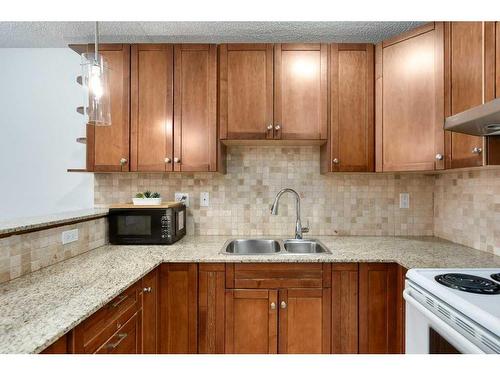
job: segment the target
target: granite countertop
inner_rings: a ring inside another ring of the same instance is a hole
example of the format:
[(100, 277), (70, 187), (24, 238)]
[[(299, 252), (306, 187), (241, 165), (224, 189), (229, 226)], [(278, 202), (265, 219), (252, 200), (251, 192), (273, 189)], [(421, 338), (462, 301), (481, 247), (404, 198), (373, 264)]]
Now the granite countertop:
[(407, 268), (451, 268), (500, 267), (500, 257), (432, 237), (317, 237), (331, 250), (332, 254), (310, 255), (265, 255), (239, 256), (219, 254), (223, 244), (231, 237), (213, 236), (188, 236), (170, 246), (118, 246), (108, 245), (0, 285), (0, 353), (33, 353), (40, 352), (157, 266), (163, 262), (396, 262)]
[(42, 216), (18, 218), (6, 220), (0, 220), (0, 237), (13, 234), (20, 232), (38, 230), (56, 225), (62, 225), (77, 221), (94, 219), (97, 218), (107, 216), (109, 210), (106, 208), (91, 208), (89, 209), (85, 209), (52, 214)]

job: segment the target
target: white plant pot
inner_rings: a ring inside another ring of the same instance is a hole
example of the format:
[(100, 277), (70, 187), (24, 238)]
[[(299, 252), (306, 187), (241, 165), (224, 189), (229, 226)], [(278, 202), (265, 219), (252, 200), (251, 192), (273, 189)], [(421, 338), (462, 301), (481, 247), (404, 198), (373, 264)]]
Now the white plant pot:
[(162, 201), (162, 198), (134, 198), (136, 197), (132, 198), (134, 206), (135, 205), (161, 205)]

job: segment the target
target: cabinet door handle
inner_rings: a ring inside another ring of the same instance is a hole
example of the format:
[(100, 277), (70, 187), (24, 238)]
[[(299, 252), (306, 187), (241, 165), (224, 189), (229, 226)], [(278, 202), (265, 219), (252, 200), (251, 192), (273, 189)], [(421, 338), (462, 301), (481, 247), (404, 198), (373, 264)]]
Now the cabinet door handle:
[(278, 124), (276, 124), (274, 128), (277, 132), (278, 131), (281, 129), (281, 126)]
[(437, 155), (436, 153), (435, 159), (439, 161), (443, 160), (443, 158), (444, 158), (442, 154), (438, 153)]
[(480, 147), (475, 147), (472, 149), (472, 153), (475, 154), (481, 154), (482, 152), (482, 148)]
[(122, 165), (122, 166), (126, 164), (127, 163), (127, 159), (125, 158), (121, 158), (120, 161), (120, 165)]
[(143, 292), (148, 293), (149, 293), (153, 290), (152, 289), (151, 287), (144, 287), (143, 290)]
[(124, 301), (128, 298), (128, 295), (124, 294), (125, 295), (121, 295), (118, 299), (118, 300), (112, 303), (112, 307), (115, 308), (117, 307)]
[(171, 163), (171, 159), (167, 157), (164, 159), (164, 162), (168, 164)]
[(273, 130), (273, 125), (271, 124), (267, 126), (267, 130), (269, 131)]
[(280, 305), (282, 309), (284, 309), (288, 306), (287, 305), (285, 301), (281, 301), (281, 304)]
[(111, 343), (107, 345), (106, 344), (106, 348), (110, 349), (114, 349), (120, 345), (120, 343), (129, 335), (126, 333), (121, 333), (117, 335), (118, 339), (115, 343)]
[(181, 159), (176, 157), (174, 159), (174, 163), (180, 163), (181, 161)]
[(275, 302), (272, 302), (270, 305), (271, 310), (275, 310), (276, 309), (276, 305)]
[(339, 159), (338, 158), (334, 158), (332, 161), (333, 164), (339, 164)]

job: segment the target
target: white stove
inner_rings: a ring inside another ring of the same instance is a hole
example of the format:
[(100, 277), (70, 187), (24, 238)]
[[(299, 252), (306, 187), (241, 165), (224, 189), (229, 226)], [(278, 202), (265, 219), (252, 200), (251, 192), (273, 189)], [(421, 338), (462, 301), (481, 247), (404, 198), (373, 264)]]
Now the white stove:
[(500, 269), (412, 269), (407, 272), (404, 296), (406, 303), (406, 353), (500, 353)]

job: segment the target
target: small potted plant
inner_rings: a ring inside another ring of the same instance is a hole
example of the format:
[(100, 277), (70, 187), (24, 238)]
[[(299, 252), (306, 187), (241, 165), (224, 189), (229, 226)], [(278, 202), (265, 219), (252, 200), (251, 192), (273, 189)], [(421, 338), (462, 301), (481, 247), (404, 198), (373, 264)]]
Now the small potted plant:
[(152, 193), (151, 191), (146, 191), (142, 193), (137, 193), (133, 199), (132, 198), (134, 206), (135, 205), (160, 205), (162, 201), (162, 199), (159, 193), (157, 192)]

